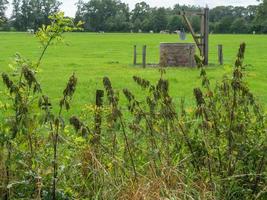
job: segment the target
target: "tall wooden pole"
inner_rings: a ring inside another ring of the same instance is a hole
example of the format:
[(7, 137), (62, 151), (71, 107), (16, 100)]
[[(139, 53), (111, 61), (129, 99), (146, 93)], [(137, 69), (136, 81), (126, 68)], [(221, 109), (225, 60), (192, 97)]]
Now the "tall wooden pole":
[(142, 60), (143, 68), (147, 67), (146, 66), (146, 53), (147, 47), (145, 44), (143, 47), (143, 62)]
[(137, 47), (138, 46), (134, 45), (134, 57), (133, 64), (136, 65), (137, 63)]
[(204, 11), (204, 27), (203, 44), (203, 52), (204, 60), (204, 64), (207, 65), (209, 64), (209, 8), (205, 8)]
[(218, 45), (218, 60), (220, 65), (223, 65), (223, 45)]
[(195, 13), (195, 15), (200, 15), (201, 17), (201, 31), (200, 36), (198, 36), (196, 35), (190, 22), (186, 16), (186, 14), (184, 11), (181, 13), (178, 14), (182, 15), (186, 23), (198, 48), (200, 52), (200, 54), (204, 59), (204, 64), (207, 65), (208, 65), (209, 61), (209, 8), (207, 7), (200, 13)]

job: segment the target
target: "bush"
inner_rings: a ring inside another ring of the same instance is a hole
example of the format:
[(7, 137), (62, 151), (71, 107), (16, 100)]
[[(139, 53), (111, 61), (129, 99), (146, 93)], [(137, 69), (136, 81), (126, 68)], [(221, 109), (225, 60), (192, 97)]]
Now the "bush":
[(194, 89), (196, 104), (193, 109), (187, 109), (183, 99), (178, 109), (169, 94), (169, 81), (164, 79), (164, 65), (160, 70), (160, 78), (156, 84), (135, 75), (132, 79), (144, 93), (140, 99), (126, 88), (122, 90), (127, 102), (127, 110), (122, 109), (118, 93), (107, 76), (103, 80), (107, 101), (103, 106), (102, 91), (98, 91), (97, 105), (86, 105), (82, 111), (82, 115), (66, 119), (65, 112), (71, 109), (71, 103), (78, 81), (74, 73), (70, 78), (63, 93), (57, 110), (51, 103), (49, 97), (44, 94), (36, 76), (47, 48), (57, 40), (61, 42), (63, 32), (75, 30), (72, 21), (63, 17), (62, 13), (52, 17), (52, 24), (39, 30), (37, 35), (43, 46), (43, 51), (37, 61), (33, 62), (16, 55), (13, 77), (3, 72), (2, 78), (6, 88), (4, 92), (7, 96), (0, 104), (0, 110), (2, 118), (0, 125), (0, 138), (1, 152), (0, 156), (1, 182), (0, 193), (3, 199), (161, 199), (263, 199), (267, 199), (266, 176), (266, 154), (267, 148), (266, 139), (266, 116), (245, 82), (245, 68), (243, 64), (246, 44), (241, 44), (233, 70), (232, 78), (226, 76), (212, 88), (201, 59), (196, 57), (202, 80), (202, 86)]

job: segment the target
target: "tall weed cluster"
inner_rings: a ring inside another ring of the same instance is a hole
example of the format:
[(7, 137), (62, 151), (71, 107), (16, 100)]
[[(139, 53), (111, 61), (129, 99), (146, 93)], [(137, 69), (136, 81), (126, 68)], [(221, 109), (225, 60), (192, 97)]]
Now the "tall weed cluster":
[(52, 25), (41, 28), (37, 34), (43, 46), (43, 51), (36, 63), (16, 54), (13, 74), (1, 74), (6, 89), (1, 92), (6, 95), (0, 105), (1, 120), (0, 125), (0, 194), (3, 199), (148, 199), (267, 199), (266, 163), (267, 141), (266, 134), (267, 128), (266, 117), (263, 110), (249, 89), (245, 79), (245, 68), (243, 64), (246, 45), (241, 43), (231, 77), (225, 76), (212, 87), (201, 59), (196, 56), (202, 82), (201, 86), (193, 90), (196, 102), (194, 109), (187, 109), (183, 98), (178, 108), (169, 93), (169, 82), (164, 77), (164, 64), (160, 71), (160, 78), (155, 84), (141, 77), (134, 76), (133, 80), (142, 90), (142, 97), (138, 97), (127, 88), (121, 90), (127, 101), (127, 110), (120, 104), (119, 91), (113, 88), (111, 80), (107, 77), (103, 77), (103, 87), (105, 91), (105, 99), (103, 103), (101, 90), (96, 104), (87, 104), (80, 115), (66, 119), (65, 112), (71, 109), (71, 102), (78, 83), (75, 73), (71, 76), (64, 89), (57, 109), (43, 92), (36, 76), (47, 48), (56, 41), (61, 41), (63, 32), (76, 30), (71, 20), (64, 18), (63, 13), (51, 17)]

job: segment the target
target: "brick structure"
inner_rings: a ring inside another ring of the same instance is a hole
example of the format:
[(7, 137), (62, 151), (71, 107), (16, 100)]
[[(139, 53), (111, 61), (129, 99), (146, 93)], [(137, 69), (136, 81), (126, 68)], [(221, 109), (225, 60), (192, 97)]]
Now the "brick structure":
[(194, 57), (196, 49), (195, 44), (193, 43), (161, 43), (160, 46), (160, 65), (175, 66), (179, 67), (180, 66), (191, 67), (195, 67), (196, 65)]

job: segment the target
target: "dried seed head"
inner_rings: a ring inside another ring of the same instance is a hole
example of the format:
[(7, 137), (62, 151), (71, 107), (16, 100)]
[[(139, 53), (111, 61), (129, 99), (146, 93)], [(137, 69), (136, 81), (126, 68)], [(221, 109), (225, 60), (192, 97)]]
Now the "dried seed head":
[(236, 68), (241, 67), (242, 67), (245, 53), (246, 45), (245, 43), (242, 43), (240, 46), (237, 56), (236, 63), (235, 61), (235, 66)]
[(77, 133), (81, 128), (82, 126), (82, 123), (79, 119), (78, 117), (74, 116), (72, 116), (69, 121), (70, 121), (70, 123), (74, 128)]
[(47, 109), (51, 109), (52, 107), (52, 105), (48, 97), (44, 95), (43, 96), (39, 98), (39, 100), (38, 104), (39, 108), (43, 109), (43, 110)]
[(90, 132), (88, 127), (84, 125), (84, 124), (78, 117), (74, 116), (72, 116), (69, 121), (70, 121), (70, 123), (74, 128), (77, 134), (79, 132), (81, 133), (83, 137), (87, 137)]
[(65, 96), (69, 96), (67, 97), (72, 98), (73, 95), (75, 91), (77, 83), (77, 77), (76, 79), (75, 74), (73, 74), (69, 79), (69, 80), (65, 89), (63, 93), (64, 95)]
[(111, 82), (108, 77), (104, 77), (103, 80), (103, 84), (107, 93), (107, 96), (110, 104), (116, 104), (116, 100), (117, 101), (115, 97), (114, 91), (112, 87)]
[(14, 81), (10, 80), (9, 76), (5, 73), (2, 73), (2, 78), (4, 83), (7, 87), (9, 89), (11, 89), (12, 85), (13, 87), (13, 82)]
[(89, 134), (88, 129), (86, 127), (82, 126), (81, 131), (81, 133), (83, 137), (87, 137)]
[(33, 91), (34, 93), (39, 92), (41, 92), (41, 88), (39, 83), (38, 83), (36, 79), (33, 71), (28, 68), (29, 67), (24, 66), (22, 69), (22, 72), (24, 77), (28, 84), (31, 89), (33, 85)]
[(158, 82), (157, 87), (156, 87), (159, 92), (164, 96), (167, 96), (169, 91), (169, 82), (166, 80), (160, 79)]
[(144, 89), (146, 89), (150, 86), (150, 82), (146, 80), (136, 76), (133, 77), (133, 78), (136, 83)]
[(123, 92), (128, 101), (130, 102), (135, 99), (134, 95), (127, 89), (123, 89)]
[(75, 74), (73, 74), (69, 79), (69, 80), (65, 89), (63, 92), (64, 97), (60, 100), (59, 104), (61, 108), (62, 108), (64, 105), (67, 111), (71, 108), (70, 107), (69, 100), (72, 99), (74, 93), (76, 89), (77, 81), (77, 77), (76, 79)]
[(204, 100), (202, 91), (198, 88), (196, 88), (195, 90), (194, 88), (194, 93), (196, 100), (198, 106), (200, 106), (204, 104), (205, 104), (205, 100)]
[(237, 57), (241, 59), (244, 59), (245, 52), (246, 48), (246, 44), (244, 43), (243, 42), (240, 46)]

